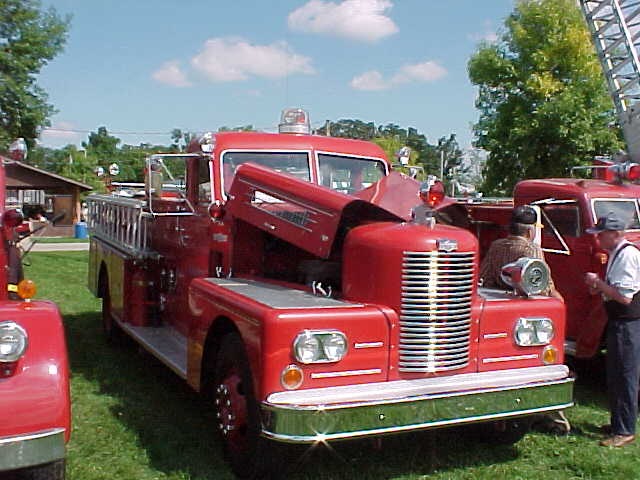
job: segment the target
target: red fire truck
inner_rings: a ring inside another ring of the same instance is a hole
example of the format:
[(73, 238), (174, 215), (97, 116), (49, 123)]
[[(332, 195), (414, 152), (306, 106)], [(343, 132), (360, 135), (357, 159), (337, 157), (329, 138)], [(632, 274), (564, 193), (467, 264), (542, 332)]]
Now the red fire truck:
[(598, 217), (613, 211), (628, 221), (627, 239), (640, 244), (640, 212), (638, 204), (640, 197), (640, 130), (640, 67), (635, 30), (640, 14), (635, 2), (613, 2), (609, 0), (580, 0), (579, 4), (593, 40), (629, 153), (618, 161), (596, 160), (592, 168), (594, 179), (560, 178), (522, 181), (515, 187), (513, 201), (466, 205), (470, 218), (457, 217), (460, 225), (465, 225), (478, 235), (483, 253), (494, 238), (507, 234), (504, 227), (508, 222), (512, 205), (533, 204), (541, 208), (543, 228), (540, 239), (556, 285), (565, 299), (567, 308), (567, 339), (565, 352), (580, 358), (590, 358), (601, 350), (606, 322), (601, 295), (590, 295), (584, 285), (584, 273), (590, 272), (604, 273), (608, 255), (598, 245), (595, 235), (586, 234), (585, 229), (593, 226)]
[(2, 239), (0, 245), (0, 304), (0, 477), (10, 471), (17, 471), (24, 479), (61, 480), (65, 477), (64, 467), (65, 445), (70, 435), (70, 405), (68, 364), (63, 324), (57, 307), (51, 302), (30, 300), (35, 293), (35, 287), (32, 281), (22, 279), (21, 259), (16, 246), (16, 240), (20, 238), (22, 216), (17, 210), (5, 210), (5, 173), (3, 163), (0, 162), (0, 207)]
[(640, 211), (639, 206), (640, 186), (633, 182), (640, 179), (640, 166), (599, 161), (594, 168), (596, 178), (590, 179), (570, 178), (554, 178), (522, 181), (515, 186), (513, 200), (493, 202), (463, 204), (469, 213), (468, 226), (478, 237), (481, 252), (485, 252), (495, 238), (506, 235), (506, 229), (513, 206), (529, 204), (539, 207), (543, 227), (539, 239), (556, 286), (565, 299), (567, 311), (567, 319), (565, 353), (580, 358), (591, 358), (601, 350), (604, 340), (604, 331), (607, 321), (601, 296), (590, 294), (583, 281), (586, 272), (604, 273), (608, 257), (608, 253), (600, 248), (595, 235), (585, 233), (586, 229), (595, 225), (598, 217), (614, 211), (622, 218), (630, 219), (626, 237), (633, 242), (640, 243)]
[[(418, 201), (418, 181), (391, 171), (382, 149), (372, 143), (308, 135), (308, 115), (300, 110), (284, 111), (279, 133), (209, 133), (192, 143), (185, 155), (153, 155), (147, 159), (145, 191), (129, 190), (118, 195), (94, 195), (89, 198), (90, 258), (88, 287), (103, 300), (102, 322), (109, 339), (128, 334), (194, 388), (209, 395), (226, 454), (237, 476), (254, 477), (277, 455), (269, 454), (274, 443), (316, 444), (331, 441), (484, 421), (485, 431), (499, 441), (516, 442), (526, 431), (528, 415), (572, 406), (572, 380), (563, 362), (564, 306), (556, 299), (478, 288), (478, 241), (468, 230), (439, 224), (411, 221), (411, 209)], [(519, 288), (528, 289), (537, 272), (523, 271)], [(429, 202), (438, 203), (441, 191), (434, 187)]]

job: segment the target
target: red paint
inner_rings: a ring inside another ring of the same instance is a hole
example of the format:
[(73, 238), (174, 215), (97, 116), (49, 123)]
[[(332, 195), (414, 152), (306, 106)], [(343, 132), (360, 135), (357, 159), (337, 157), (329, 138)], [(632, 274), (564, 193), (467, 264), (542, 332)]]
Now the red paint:
[(29, 342), (26, 352), (16, 363), (15, 372), (11, 377), (0, 380), (0, 412), (4, 412), (0, 424), (0, 437), (25, 435), (53, 428), (65, 428), (65, 437), (68, 441), (70, 434), (70, 416), (69, 373), (64, 332), (59, 311), (52, 302), (36, 301), (27, 303), (8, 301), (0, 304), (0, 316), (17, 322), (27, 333)]

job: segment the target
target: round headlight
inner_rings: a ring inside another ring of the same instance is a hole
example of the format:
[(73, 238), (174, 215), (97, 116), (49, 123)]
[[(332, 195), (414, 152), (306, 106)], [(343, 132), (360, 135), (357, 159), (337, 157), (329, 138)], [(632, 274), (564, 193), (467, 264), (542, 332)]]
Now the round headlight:
[(543, 317), (537, 318), (526, 318), (522, 317), (517, 320), (514, 331), (514, 336), (516, 344), (523, 346), (537, 346), (546, 345), (550, 343), (554, 336), (554, 325), (551, 319)]
[(25, 330), (16, 323), (11, 321), (0, 322), (0, 362), (8, 363), (17, 361), (24, 353), (27, 347), (28, 338)]
[(347, 348), (347, 344), (345, 336), (339, 332), (333, 332), (322, 337), (322, 341), (324, 353), (328, 361), (333, 362), (341, 360), (344, 356)]
[(315, 362), (320, 358), (322, 350), (319, 338), (310, 332), (306, 331), (297, 336), (294, 342), (294, 350), (296, 358), (299, 362), (306, 364)]
[(546, 344), (550, 343), (554, 336), (554, 327), (552, 321), (549, 319), (544, 318), (539, 321), (536, 326), (536, 334), (538, 343), (542, 344)]
[(517, 344), (521, 346), (528, 346), (536, 344), (536, 337), (535, 330), (532, 324), (524, 319), (519, 319), (515, 329), (515, 339)]

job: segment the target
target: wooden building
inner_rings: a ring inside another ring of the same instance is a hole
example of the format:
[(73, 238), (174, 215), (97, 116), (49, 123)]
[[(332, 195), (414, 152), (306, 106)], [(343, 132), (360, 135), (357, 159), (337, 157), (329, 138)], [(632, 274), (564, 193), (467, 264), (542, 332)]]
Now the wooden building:
[(49, 225), (41, 231), (41, 235), (54, 236), (73, 235), (73, 225), (82, 219), (81, 193), (89, 191), (93, 188), (82, 183), (19, 161), (14, 160), (4, 157), (0, 157), (4, 164), (6, 177), (6, 208), (21, 208), (26, 219), (30, 217), (35, 220), (41, 217), (48, 219), (60, 216), (55, 226)]

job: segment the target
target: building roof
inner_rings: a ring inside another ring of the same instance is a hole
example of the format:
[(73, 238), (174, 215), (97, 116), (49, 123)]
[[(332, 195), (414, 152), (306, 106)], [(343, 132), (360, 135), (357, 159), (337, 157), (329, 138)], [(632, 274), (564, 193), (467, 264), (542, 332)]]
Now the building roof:
[(5, 166), (6, 172), (6, 184), (8, 188), (21, 188), (42, 189), (65, 186), (74, 186), (84, 190), (92, 190), (92, 187), (83, 183), (36, 167), (31, 165), (2, 156), (0, 158)]

